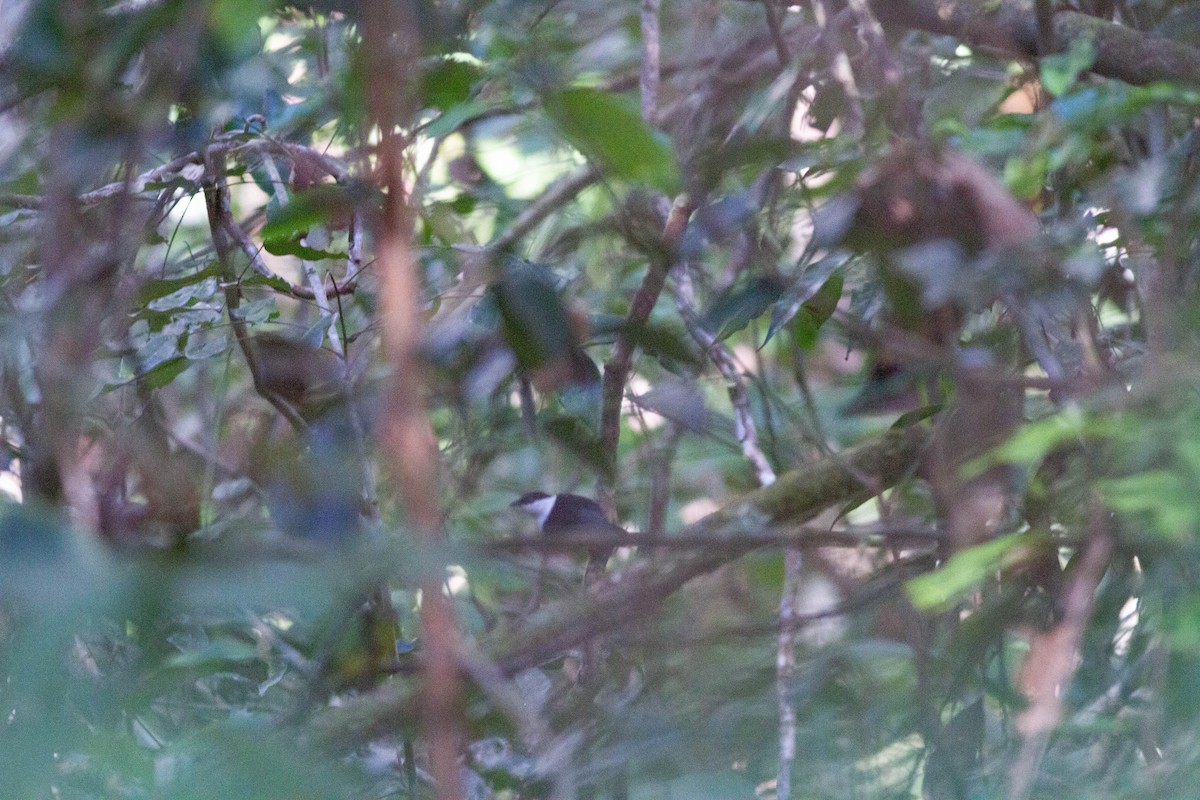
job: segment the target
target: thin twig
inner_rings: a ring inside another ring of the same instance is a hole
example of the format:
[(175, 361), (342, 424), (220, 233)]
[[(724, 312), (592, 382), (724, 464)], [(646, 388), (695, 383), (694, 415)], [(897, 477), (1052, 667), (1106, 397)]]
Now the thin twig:
[[(857, 548), (904, 548), (927, 547), (943, 542), (944, 534), (932, 529), (900, 525), (882, 525), (840, 529), (815, 526), (780, 527), (764, 533), (739, 532), (735, 535), (717, 536), (702, 534), (666, 534), (638, 533), (625, 538), (615, 538), (610, 534), (575, 531), (568, 536), (550, 537), (522, 537), (503, 539), (481, 544), (477, 548), (486, 553), (517, 552), (584, 552), (603, 547), (637, 546), (677, 552), (700, 550), (731, 551), (743, 550), (747, 547), (798, 550), (832, 547)], [(1056, 539), (1056, 544), (1066, 546), (1064, 542)]]
[(785, 67), (790, 64), (792, 58), (787, 44), (783, 36), (778, 15), (778, 11), (773, 0), (763, 0), (762, 4), (765, 12), (768, 29), (781, 67)]
[(734, 412), (736, 437), (741, 447), (743, 455), (753, 468), (758, 485), (767, 486), (775, 481), (776, 475), (767, 458), (758, 444), (757, 431), (744, 381), (735, 358), (727, 346), (705, 328), (694, 308), (688, 266), (685, 262), (675, 269), (675, 281), (670, 285), (677, 309), (689, 333), (717, 368), (726, 382), (727, 389)]
[(640, 90), (642, 119), (653, 125), (657, 113), (661, 70), (660, 59), (660, 33), (659, 22), (661, 7), (661, 0), (642, 0), (640, 16), (642, 40), (642, 55), (639, 84)]
[(645, 326), (662, 290), (686, 228), (692, 209), (691, 200), (685, 195), (681, 195), (670, 208), (661, 239), (662, 247), (661, 255), (651, 259), (642, 282), (632, 300), (625, 321), (617, 335), (611, 358), (604, 366), (601, 407), (600, 438), (608, 469), (601, 479), (597, 494), (601, 505), (610, 515), (613, 510), (613, 488), (615, 484), (617, 446), (620, 434), (621, 404), (627, 379), (631, 369), (636, 333)]
[(652, 536), (661, 536), (665, 530), (666, 516), (671, 493), (670, 479), (674, 458), (685, 428), (674, 421), (668, 420), (665, 433), (653, 456), (654, 460), (651, 472), (648, 518), (646, 532)]
[(241, 295), (240, 277), (232, 262), (233, 247), (230, 232), (241, 229), (233, 222), (230, 209), (228, 189), (225, 178), (226, 170), (224, 149), (216, 147), (205, 153), (204, 191), (211, 235), (223, 274), (222, 287), (225, 295), (226, 309), (235, 338), (250, 371), (256, 392), (274, 407), (299, 431), (307, 431), (307, 425), (295, 407), (267, 385), (263, 378), (261, 367), (244, 319), (239, 314)]
[(500, 252), (510, 249), (548, 217), (574, 198), (584, 189), (598, 181), (601, 176), (599, 170), (590, 164), (581, 167), (556, 180), (533, 202), (523, 210), (505, 231), (488, 244), (487, 249), (493, 252)]

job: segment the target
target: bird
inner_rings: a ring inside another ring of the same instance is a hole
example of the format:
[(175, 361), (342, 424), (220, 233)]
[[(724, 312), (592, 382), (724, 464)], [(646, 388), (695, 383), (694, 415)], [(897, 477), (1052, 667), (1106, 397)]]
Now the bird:
[[(534, 491), (522, 495), (510, 505), (534, 517), (542, 534), (549, 537), (568, 536), (575, 534), (589, 534), (599, 536), (610, 536), (615, 540), (628, 539), (628, 532), (610, 521), (596, 502), (580, 495), (565, 493), (550, 495), (544, 492)], [(612, 546), (589, 548), (590, 560), (585, 572), (585, 583), (590, 583), (592, 576), (602, 571), (612, 551)]]

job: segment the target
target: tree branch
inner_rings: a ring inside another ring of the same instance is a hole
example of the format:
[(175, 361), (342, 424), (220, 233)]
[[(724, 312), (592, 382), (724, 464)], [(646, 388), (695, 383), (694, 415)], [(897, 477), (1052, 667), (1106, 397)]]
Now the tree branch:
[[(369, 112), (380, 133), (377, 164), (380, 185), (386, 194), (378, 235), (377, 268), (383, 345), (393, 367), (380, 426), (382, 451), (393, 482), (403, 499), (407, 525), (418, 541), (434, 546), (443, 539), (436, 443), (425, 406), (424, 362), (421, 356), (422, 316), (419, 300), (422, 294), (419, 266), (412, 244), (412, 218), (405, 183), (405, 141), (399, 127), (409, 124), (415, 108), (420, 76), (420, 52), (414, 3), (375, 0), (364, 5), (364, 17), (373, 23), (363, 28)], [(421, 712), (436, 800), (457, 800), (463, 796), (458, 762), (463, 740), (461, 728), (462, 693), (457, 622), (449, 599), (444, 592), (444, 568), (434, 561), (424, 573), (420, 611), (423, 671)]]
[(632, 362), (635, 345), (635, 332), (644, 327), (662, 291), (692, 211), (691, 200), (685, 195), (681, 195), (670, 208), (661, 239), (662, 250), (660, 255), (651, 259), (642, 282), (633, 298), (626, 318), (617, 336), (612, 356), (604, 367), (601, 407), (600, 438), (608, 469), (598, 488), (598, 501), (611, 513), (613, 502), (612, 494), (615, 483), (617, 449), (620, 435), (621, 403)]
[(216, 147), (205, 154), (204, 192), (211, 235), (223, 275), (222, 281), (226, 304), (226, 309), (235, 338), (249, 369), (256, 392), (278, 410), (297, 431), (307, 430), (307, 425), (294, 406), (269, 387), (263, 379), (261, 365), (250, 338), (245, 321), (238, 313), (241, 300), (240, 277), (232, 264), (233, 246), (232, 240), (241, 229), (232, 219), (225, 176), (225, 154), (222, 148)]
[[(1093, 40), (1097, 56), (1091, 72), (1136, 85), (1165, 81), (1194, 85), (1200, 82), (1200, 49), (1078, 12), (1061, 11), (1053, 15), (1053, 51), (1063, 50), (1072, 41), (1085, 38)], [(1040, 52), (1037, 17), (1029, 3), (1021, 0), (960, 0), (950, 3), (939, 0), (871, 0), (870, 5), (881, 22), (958, 37), (971, 44), (991, 46), (1027, 58), (1036, 58)]]

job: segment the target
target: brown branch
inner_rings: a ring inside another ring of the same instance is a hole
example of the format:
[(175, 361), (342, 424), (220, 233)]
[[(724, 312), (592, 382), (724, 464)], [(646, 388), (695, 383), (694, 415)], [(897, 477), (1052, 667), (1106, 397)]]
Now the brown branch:
[[(1152, 35), (1082, 13), (1061, 11), (1053, 15), (1053, 50), (1062, 50), (1074, 40), (1088, 38), (1094, 43), (1097, 55), (1091, 72), (1139, 86), (1163, 80), (1194, 86), (1200, 82), (1200, 50), (1167, 38)], [(884, 23), (958, 37), (971, 44), (994, 47), (1032, 60), (1039, 54), (1038, 27), (1036, 16), (1027, 3), (1020, 0), (957, 0), (953, 3), (942, 0), (871, 0), (870, 4), (877, 17)]]
[(791, 63), (791, 54), (782, 32), (777, 7), (769, 0), (762, 0), (767, 24), (780, 66), (785, 67)]
[(735, 434), (744, 456), (753, 468), (758, 486), (767, 486), (777, 478), (774, 471), (758, 443), (757, 432), (741, 370), (728, 346), (705, 328), (694, 308), (688, 271), (686, 262), (676, 267), (676, 279), (671, 288), (678, 311), (690, 334), (717, 368), (726, 382), (727, 389), (734, 412)]
[(673, 421), (668, 420), (661, 444), (656, 448), (651, 473), (646, 532), (653, 536), (660, 536), (666, 530), (666, 517), (671, 494), (671, 472), (678, 445), (685, 431), (683, 426)]
[[(381, 186), (386, 194), (376, 250), (383, 346), (393, 368), (380, 423), (381, 445), (388, 471), (403, 500), (409, 530), (431, 548), (443, 539), (436, 444), (424, 403), (424, 368), (421, 356), (422, 317), (419, 299), (423, 292), (411, 238), (413, 225), (405, 187), (405, 140), (397, 128), (409, 122), (415, 107), (420, 68), (416, 13), (413, 3), (370, 0), (364, 4), (364, 18), (373, 22), (363, 28), (369, 112), (380, 131), (377, 166)], [(461, 725), (462, 695), (457, 625), (450, 601), (444, 592), (443, 569), (428, 569), (422, 584), (420, 616), (422, 631), (422, 717), (435, 793), (437, 800), (458, 800), (462, 795), (458, 762), (463, 740)]]
[(501, 252), (510, 248), (523, 238), (554, 212), (570, 201), (584, 189), (600, 180), (600, 172), (594, 166), (586, 165), (554, 181), (537, 199), (524, 209), (504, 232), (487, 245), (487, 250), (494, 252)]
[(662, 249), (659, 255), (651, 259), (645, 276), (633, 298), (625, 321), (618, 333), (611, 358), (604, 366), (601, 407), (600, 438), (608, 468), (598, 487), (598, 500), (608, 513), (612, 511), (616, 469), (616, 459), (620, 433), (621, 405), (635, 347), (634, 334), (645, 326), (662, 291), (692, 211), (691, 200), (682, 194), (674, 203), (668, 214), (661, 239)]
[(510, 538), (484, 543), (478, 549), (485, 553), (532, 552), (585, 552), (603, 547), (641, 547), (667, 551), (684, 552), (694, 550), (725, 550), (735, 557), (751, 546), (756, 549), (774, 547), (791, 550), (806, 550), (831, 547), (853, 548), (872, 547), (904, 548), (928, 546), (939, 542), (945, 537), (939, 531), (924, 528), (889, 525), (842, 529), (832, 529), (816, 526), (792, 526), (780, 526), (772, 532), (756, 533), (740, 532), (733, 536), (704, 533), (658, 534), (640, 533), (619, 539), (603, 533), (573, 532), (567, 537)]
[(1021, 690), (1029, 704), (1016, 718), (1016, 727), (1022, 737), (1022, 746), (1010, 770), (1008, 797), (1012, 800), (1023, 800), (1028, 797), (1050, 734), (1062, 719), (1064, 698), (1079, 661), (1078, 654), (1094, 609), (1096, 591), (1108, 568), (1114, 547), (1111, 513), (1098, 498), (1092, 498), (1089, 518), (1089, 537), (1077, 562), (1069, 574), (1062, 598), (1063, 618), (1053, 629), (1033, 635), (1018, 678)]
[(300, 432), (308, 427), (295, 407), (267, 385), (264, 380), (260, 362), (251, 340), (245, 321), (238, 313), (241, 300), (240, 276), (234, 267), (232, 259), (234, 249), (231, 232), (241, 230), (232, 219), (227, 183), (225, 179), (226, 169), (224, 149), (215, 147), (206, 152), (203, 185), (211, 235), (223, 275), (222, 286), (225, 298), (226, 309), (235, 338), (249, 369), (256, 392), (274, 407)]

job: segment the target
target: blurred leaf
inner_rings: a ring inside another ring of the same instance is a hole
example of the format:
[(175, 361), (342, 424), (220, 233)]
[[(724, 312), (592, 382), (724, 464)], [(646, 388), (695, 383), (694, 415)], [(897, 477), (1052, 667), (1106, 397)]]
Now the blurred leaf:
[(286, 255), (292, 255), (305, 260), (314, 261), (329, 259), (346, 259), (348, 255), (344, 252), (322, 250), (310, 247), (300, 242), (304, 237), (303, 232), (287, 239), (279, 238), (264, 240), (263, 248), (273, 255), (281, 256)]
[(191, 361), (204, 360), (228, 351), (230, 344), (229, 338), (214, 331), (209, 331), (204, 334), (190, 336), (187, 345), (184, 350), (184, 356)]
[(786, 289), (771, 309), (771, 318), (764, 344), (791, 321), (806, 302), (827, 286), (831, 277), (845, 262), (843, 257), (828, 256), (806, 268), (799, 279)]
[(673, 150), (668, 139), (660, 133), (647, 128), (635, 106), (624, 98), (591, 88), (572, 88), (548, 95), (544, 100), (546, 111), (567, 140), (587, 157), (594, 160), (607, 172), (613, 176), (649, 185), (669, 195), (676, 194), (680, 185), (680, 178)]
[(216, 726), (192, 735), (166, 750), (159, 758), (167, 772), (155, 796), (164, 800), (211, 800), (215, 798), (253, 797), (257, 800), (336, 800), (362, 796), (362, 775), (334, 760), (297, 746), (295, 737), (276, 732), (267, 720), (246, 719)]
[(1096, 51), (1094, 44), (1086, 38), (1076, 38), (1071, 42), (1067, 52), (1043, 56), (1039, 61), (1041, 83), (1044, 89), (1052, 96), (1059, 97), (1065, 94), (1074, 84), (1081, 73), (1089, 68), (1095, 63)]
[(228, 48), (236, 49), (247, 39), (256, 40), (259, 35), (258, 21), (269, 11), (273, 3), (269, 0), (212, 0), (209, 10), (208, 19), (209, 24)]
[(978, 126), (997, 106), (1011, 90), (1011, 82), (1009, 76), (998, 70), (992, 73), (978, 72), (965, 69), (954, 71), (932, 86), (922, 109), (931, 130), (953, 132)]
[(763, 315), (783, 294), (785, 288), (779, 279), (765, 277), (754, 277), (721, 293), (704, 314), (701, 321), (705, 329), (713, 333), (719, 341), (744, 328), (753, 320)]
[(473, 84), (482, 77), (483, 71), (480, 66), (458, 58), (447, 58), (440, 61), (434, 66), (423, 73), (421, 86), (425, 97), (424, 104), (447, 113), (455, 106), (468, 100)]
[(658, 382), (648, 391), (634, 398), (634, 402), (643, 408), (671, 420), (693, 433), (704, 434), (708, 432), (710, 421), (704, 399), (695, 383), (678, 380), (665, 380)]
[(1048, 176), (1049, 164), (1049, 156), (1044, 150), (1031, 153), (1022, 153), (1007, 160), (1004, 169), (1004, 183), (1014, 195), (1020, 198), (1035, 198), (1044, 190)]
[(686, 775), (669, 781), (640, 787), (646, 796), (673, 798), (687, 798), (691, 800), (756, 800), (757, 796), (754, 785), (745, 775), (733, 772), (716, 772)]
[(651, 321), (643, 325), (625, 327), (630, 339), (650, 356), (686, 365), (698, 365), (700, 361), (685, 332), (668, 324)]
[(176, 356), (139, 375), (138, 380), (149, 390), (162, 388), (170, 384), (173, 380), (190, 366), (189, 359), (182, 356)]
[[(146, 305), (156, 300), (162, 299), (188, 288), (204, 282), (211, 278), (216, 280), (221, 274), (221, 267), (219, 263), (214, 261), (209, 263), (202, 269), (180, 278), (151, 280), (141, 286), (138, 293), (137, 304)], [(179, 303), (171, 303), (168, 307), (175, 307)]]
[(575, 344), (567, 311), (554, 288), (544, 276), (536, 274), (532, 268), (508, 269), (503, 279), (492, 285), (490, 291), (500, 313), (505, 339), (513, 351), (521, 369), (532, 370), (566, 357)]
[(610, 466), (603, 447), (599, 439), (592, 430), (582, 423), (578, 418), (565, 416), (553, 416), (541, 420), (541, 424), (548, 435), (590, 468), (601, 475), (606, 474), (610, 471)]
[(845, 192), (831, 198), (817, 208), (813, 216), (813, 237), (809, 246), (809, 250), (821, 250), (830, 249), (840, 246), (844, 239), (855, 223), (862, 201), (855, 192)]
[(1064, 443), (1081, 441), (1088, 436), (1103, 435), (1107, 432), (1104, 424), (1092, 423), (1077, 411), (1067, 410), (1049, 417), (1025, 424), (1007, 440), (984, 455), (965, 464), (961, 470), (964, 477), (968, 479), (981, 474), (995, 464), (1008, 464), (1032, 466), (1040, 462), (1052, 451)]
[(1194, 502), (1197, 490), (1195, 483), (1179, 473), (1163, 470), (1155, 470), (1119, 478), (1097, 481), (1096, 488), (1109, 506), (1115, 510), (1127, 514), (1144, 514), (1150, 517), (1158, 534), (1174, 541), (1182, 542), (1193, 538), (1197, 524), (1198, 512)]
[(254, 661), (261, 658), (261, 653), (252, 643), (223, 637), (198, 648), (193, 649), (174, 655), (165, 662), (166, 667), (186, 669), (225, 667), (229, 662)]
[(839, 270), (834, 272), (820, 289), (800, 306), (792, 323), (793, 342), (803, 349), (810, 349), (816, 344), (821, 326), (826, 322), (836, 309), (837, 305), (841, 298), (845, 274)]
[(473, 117), (479, 116), (492, 109), (490, 103), (480, 100), (468, 100), (445, 110), (425, 128), (425, 134), (432, 138), (441, 138), (455, 131), (467, 120)]
[(905, 592), (916, 607), (927, 610), (946, 610), (986, 580), (995, 577), (997, 572), (1023, 559), (1028, 549), (1040, 546), (1045, 538), (1035, 531), (1003, 536), (956, 553), (940, 568), (930, 573), (911, 579), (905, 583)]
[(314, 225), (336, 223), (331, 226), (336, 228), (342, 220), (348, 220), (354, 211), (354, 204), (343, 187), (326, 184), (318, 184), (299, 192), (294, 193), (287, 204), (272, 211), (273, 206), (268, 207), (268, 220), (261, 232), (264, 242), (282, 242), (271, 246), (286, 247), (288, 241), (298, 234), (303, 234)]

